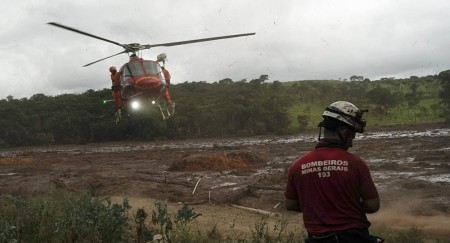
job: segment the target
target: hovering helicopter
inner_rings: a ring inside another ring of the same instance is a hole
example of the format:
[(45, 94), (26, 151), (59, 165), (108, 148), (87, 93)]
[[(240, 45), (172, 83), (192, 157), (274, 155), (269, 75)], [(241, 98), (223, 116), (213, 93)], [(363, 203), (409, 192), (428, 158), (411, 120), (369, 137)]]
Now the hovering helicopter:
[[(114, 102), (116, 106), (115, 120), (117, 124), (122, 118), (122, 109), (136, 109), (143, 103), (151, 102), (157, 106), (164, 120), (174, 115), (175, 109), (175, 103), (172, 104), (169, 93), (170, 75), (165, 68), (165, 61), (168, 59), (165, 53), (159, 54), (156, 60), (145, 60), (137, 55), (143, 50), (161, 46), (174, 46), (202, 42), (255, 35), (255, 33), (249, 33), (221, 36), (206, 38), (157, 44), (148, 44), (142, 45), (138, 43), (123, 44), (107, 39), (54, 22), (50, 22), (48, 24), (54, 26), (104, 41), (120, 46), (125, 49), (123, 51), (87, 64), (82, 67), (86, 67), (109, 58), (125, 53), (129, 55), (129, 61), (121, 66), (119, 70), (114, 67), (110, 67), (111, 77), (113, 84), (112, 88), (114, 99), (103, 102)], [(163, 95), (167, 104), (162, 105), (160, 101)]]

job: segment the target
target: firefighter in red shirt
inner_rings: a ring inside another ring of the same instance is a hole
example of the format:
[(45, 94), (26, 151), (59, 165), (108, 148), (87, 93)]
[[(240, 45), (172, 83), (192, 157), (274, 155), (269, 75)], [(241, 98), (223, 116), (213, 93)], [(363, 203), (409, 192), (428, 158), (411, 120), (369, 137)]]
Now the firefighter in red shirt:
[[(366, 164), (361, 158), (348, 152), (356, 133), (363, 133), (366, 123), (362, 118), (362, 113), (368, 110), (359, 110), (354, 104), (344, 101), (337, 101), (328, 106), (323, 114), (323, 121), (319, 123), (320, 130), (319, 141), (314, 150), (310, 151), (299, 158), (291, 165), (288, 171), (288, 178), (285, 193), (285, 205), (287, 210), (303, 212), (303, 219), (305, 227), (308, 233), (308, 237), (304, 242), (356, 242), (360, 243), (369, 242), (382, 242), (381, 238), (371, 236), (368, 229), (371, 225), (365, 214), (377, 212), (380, 206), (379, 195)], [(323, 127), (323, 139), (322, 134)]]

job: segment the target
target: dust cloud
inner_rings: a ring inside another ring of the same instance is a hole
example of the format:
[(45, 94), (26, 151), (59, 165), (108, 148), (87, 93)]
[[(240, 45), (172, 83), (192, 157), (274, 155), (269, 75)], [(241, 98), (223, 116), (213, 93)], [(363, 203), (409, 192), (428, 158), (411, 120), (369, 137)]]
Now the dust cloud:
[(447, 208), (441, 208), (437, 207), (438, 203), (434, 203), (426, 200), (420, 192), (415, 195), (399, 197), (393, 201), (382, 200), (382, 205), (378, 213), (368, 215), (369, 220), (371, 221), (373, 225), (384, 226), (394, 229), (406, 229), (414, 227), (422, 231), (427, 235), (431, 235), (438, 236), (450, 239), (450, 233), (448, 230), (450, 223), (450, 215)]

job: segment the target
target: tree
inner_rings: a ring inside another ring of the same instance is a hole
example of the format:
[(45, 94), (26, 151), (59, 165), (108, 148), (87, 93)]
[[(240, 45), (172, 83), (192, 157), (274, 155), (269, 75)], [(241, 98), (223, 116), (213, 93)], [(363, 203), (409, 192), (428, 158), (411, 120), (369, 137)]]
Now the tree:
[(377, 87), (368, 92), (367, 96), (370, 101), (378, 105), (380, 109), (384, 112), (385, 115), (387, 115), (389, 108), (393, 106), (397, 103), (398, 100), (396, 96), (391, 93), (389, 89), (381, 87), (382, 86), (377, 86)]
[(363, 81), (364, 79), (364, 77), (363, 76), (353, 75), (350, 77), (350, 81)]
[(248, 83), (253, 84), (260, 85), (269, 79), (268, 76), (269, 75), (260, 75), (260, 77), (256, 79), (253, 79)]
[(450, 83), (450, 70), (445, 70), (447, 71), (443, 71), (438, 74), (438, 78), (443, 81), (449, 81)]
[(297, 123), (300, 130), (304, 130), (307, 126), (309, 121), (309, 119), (307, 115), (298, 115), (297, 118)]
[(282, 82), (275, 80), (277, 81), (273, 81), (272, 86), (272, 88), (276, 89), (280, 88), (282, 84), (280, 83)]
[(229, 78), (226, 78), (221, 80), (217, 83), (222, 84), (232, 84), (233, 82), (233, 80)]

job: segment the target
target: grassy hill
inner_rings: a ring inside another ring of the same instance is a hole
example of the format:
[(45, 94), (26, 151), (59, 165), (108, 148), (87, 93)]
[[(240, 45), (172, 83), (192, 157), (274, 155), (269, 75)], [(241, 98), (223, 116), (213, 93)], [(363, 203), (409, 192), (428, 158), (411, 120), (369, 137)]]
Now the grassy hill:
[(315, 127), (321, 120), (321, 115), (325, 107), (334, 101), (345, 100), (353, 103), (361, 109), (369, 109), (369, 112), (364, 114), (369, 126), (408, 124), (441, 123), (445, 122), (444, 105), (440, 96), (443, 90), (441, 81), (432, 77), (392, 80), (383, 80), (370, 82), (356, 81), (349, 82), (347, 81), (325, 80), (309, 81), (296, 81), (284, 83), (282, 85), (294, 90), (299, 91), (288, 111), (291, 129), (295, 129), (298, 124), (297, 117), (301, 115), (308, 118), (308, 123), (307, 128)]

